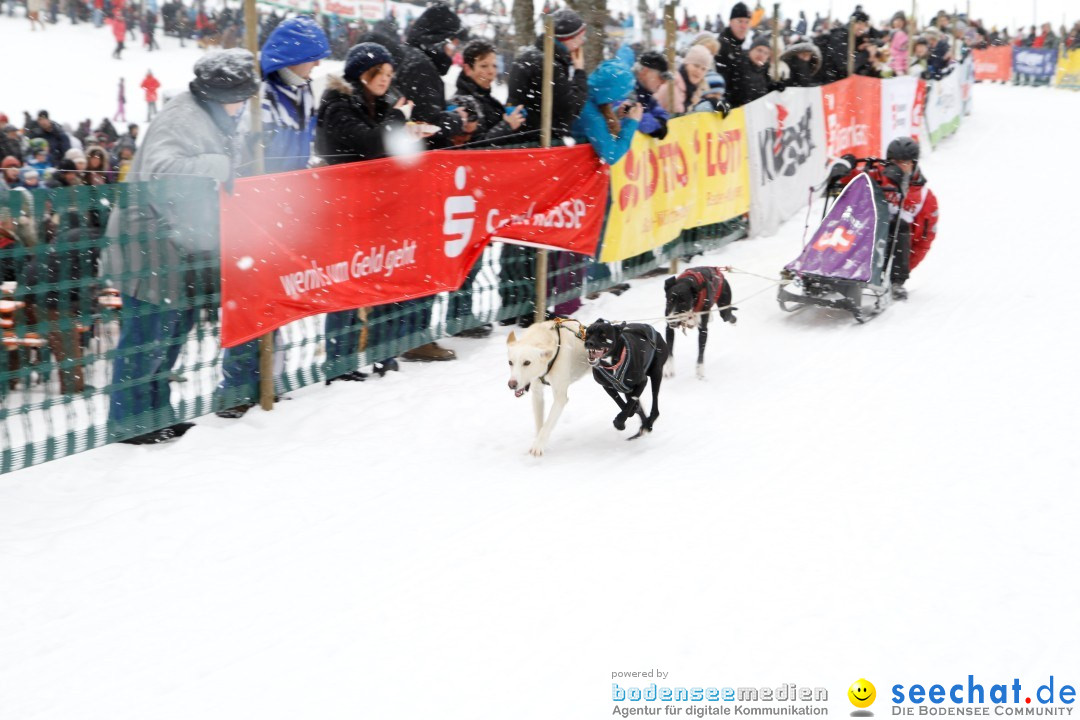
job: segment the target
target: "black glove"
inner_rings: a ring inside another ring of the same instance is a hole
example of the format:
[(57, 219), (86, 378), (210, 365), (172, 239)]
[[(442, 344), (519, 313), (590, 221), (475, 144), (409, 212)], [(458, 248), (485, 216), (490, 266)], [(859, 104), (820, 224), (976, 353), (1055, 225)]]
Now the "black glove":
[(883, 173), (885, 178), (898, 188), (901, 187), (904, 178), (904, 174), (900, 167), (894, 164), (890, 163), (885, 166)]
[(661, 121), (658, 128), (649, 135), (659, 140), (663, 140), (668, 133), (667, 121)]
[(714, 111), (721, 114), (721, 118), (726, 118), (731, 110), (730, 106), (724, 97), (719, 99), (712, 99), (711, 101), (714, 107)]
[(827, 181), (830, 186), (848, 175), (856, 166), (858, 161), (853, 154), (844, 154), (832, 167), (828, 175)]
[(835, 163), (830, 170), (828, 177), (829, 184), (836, 182), (848, 175), (852, 169), (853, 165), (842, 158), (842, 159)]
[(467, 116), (464, 122), (479, 122), (482, 117), (482, 112), (478, 102), (474, 97), (460, 94), (452, 97), (449, 103), (453, 106), (464, 108)]

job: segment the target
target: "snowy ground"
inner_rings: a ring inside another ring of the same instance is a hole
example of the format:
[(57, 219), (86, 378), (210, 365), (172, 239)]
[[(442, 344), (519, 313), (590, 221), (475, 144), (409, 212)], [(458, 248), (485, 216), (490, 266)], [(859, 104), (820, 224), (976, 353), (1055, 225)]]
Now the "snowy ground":
[[(307, 388), (269, 414), (255, 411), (240, 422), (206, 417), (181, 442), (161, 447), (112, 446), (0, 477), (0, 718), (34, 719), (347, 718), (609, 718), (612, 671), (662, 668), (673, 685), (827, 686), (834, 715), (849, 712), (843, 693), (856, 677), (871, 678), (885, 698), (891, 683), (963, 682), (970, 672), (985, 682), (1080, 682), (1075, 572), (1077, 485), (1078, 342), (1070, 273), (1080, 262), (1075, 239), (1078, 94), (1043, 89), (977, 86), (975, 115), (927, 161), (926, 171), (943, 207), (939, 241), (909, 284), (912, 298), (865, 326), (814, 309), (791, 317), (779, 311), (763, 279), (733, 275), (740, 324), (713, 332), (704, 383), (693, 378), (692, 336), (677, 340), (678, 377), (664, 384), (656, 433), (632, 444), (611, 428), (615, 405), (588, 379), (577, 385), (544, 459), (527, 456), (532, 433), (529, 406), (506, 389), (505, 329), (486, 341), (448, 340), (461, 359), (446, 365), (407, 365), (383, 381)], [(771, 276), (798, 252), (802, 216), (773, 237), (736, 243), (706, 260)], [(586, 306), (582, 318), (652, 318), (662, 311), (662, 278)]]

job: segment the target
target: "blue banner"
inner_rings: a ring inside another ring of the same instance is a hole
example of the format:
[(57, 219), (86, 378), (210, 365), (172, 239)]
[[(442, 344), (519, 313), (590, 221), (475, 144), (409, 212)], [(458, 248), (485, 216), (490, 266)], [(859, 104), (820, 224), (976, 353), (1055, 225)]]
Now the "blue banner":
[(1049, 78), (1054, 76), (1058, 57), (1057, 49), (1048, 49), (1019, 47), (1013, 49), (1013, 72), (1018, 75), (1025, 75), (1040, 78)]

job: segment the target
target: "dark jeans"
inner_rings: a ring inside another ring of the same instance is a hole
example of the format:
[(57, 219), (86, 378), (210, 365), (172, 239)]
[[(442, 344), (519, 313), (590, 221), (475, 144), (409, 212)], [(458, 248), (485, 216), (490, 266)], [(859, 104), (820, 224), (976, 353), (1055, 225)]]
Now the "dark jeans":
[(535, 249), (509, 244), (503, 244), (500, 257), (499, 292), (503, 309), (517, 305), (521, 306), (505, 317), (513, 317), (531, 315), (535, 304), (533, 287), (535, 282), (535, 261), (536, 253)]
[(473, 304), (474, 284), (483, 262), (482, 256), (475, 264), (460, 289), (449, 294), (447, 314), (447, 332), (454, 335), (470, 326), (476, 325), (479, 321), (475, 316), (472, 309)]
[(431, 329), (432, 310), (436, 298), (431, 297), (374, 307), (369, 310), (369, 325), (371, 329), (368, 345), (372, 347), (385, 342), (390, 344), (383, 354), (387, 357), (392, 357), (402, 352), (421, 346), (434, 340)]
[(622, 269), (626, 278), (634, 278), (639, 276), (652, 269), (656, 261), (656, 257), (652, 251), (647, 252), (628, 258), (622, 261)]
[(582, 304), (581, 298), (583, 285), (587, 272), (586, 264), (590, 256), (569, 252), (549, 253), (549, 262), (554, 268), (554, 277), (549, 276), (550, 290), (551, 297), (569, 293), (570, 296), (564, 299), (553, 308), (557, 315), (570, 316), (579, 310)]
[[(259, 399), (260, 364), (259, 339), (255, 339), (234, 347), (224, 349), (222, 360), (223, 379), (217, 387), (215, 393), (224, 409), (255, 402)], [(278, 341), (278, 333), (274, 332), (275, 349)]]
[(82, 393), (85, 387), (84, 372), (85, 362), (83, 358), (80, 334), (77, 328), (78, 317), (72, 309), (68, 308), (62, 310), (53, 307), (45, 309), (45, 317), (48, 322), (48, 331), (47, 338), (48, 346), (57, 363), (61, 392), (65, 394)]
[(134, 297), (123, 296), (125, 315), (121, 321), (121, 333), (114, 362), (112, 383), (121, 387), (114, 388), (110, 396), (109, 415), (110, 432), (116, 436), (137, 435), (174, 424), (177, 420), (171, 403), (169, 377), (196, 318), (196, 308), (176, 310), (138, 300)]
[[(428, 298), (419, 300), (376, 306), (367, 309), (367, 320), (368, 334), (366, 347), (377, 350), (380, 357), (379, 362), (393, 358), (396, 354), (423, 344), (430, 338), (426, 335), (415, 335), (429, 329), (433, 299)], [(364, 322), (360, 320), (358, 309), (327, 313), (325, 322), (326, 354), (324, 373), (328, 380), (356, 370), (359, 364), (359, 344)]]
[(910, 274), (911, 238), (910, 225), (902, 220), (897, 234), (895, 247), (893, 247), (892, 266), (890, 278), (893, 285), (904, 285)]
[(324, 369), (325, 375), (329, 379), (354, 371), (358, 366), (358, 356), (361, 325), (358, 310), (357, 309), (327, 313), (325, 320), (326, 354)]

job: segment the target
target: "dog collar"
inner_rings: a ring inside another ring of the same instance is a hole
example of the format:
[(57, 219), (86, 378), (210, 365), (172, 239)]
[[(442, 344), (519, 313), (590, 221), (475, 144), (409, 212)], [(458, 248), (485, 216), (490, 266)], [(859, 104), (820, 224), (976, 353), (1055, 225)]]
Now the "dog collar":
[(605, 366), (598, 362), (596, 367), (603, 369), (613, 374), (615, 374), (622, 366), (626, 360), (627, 356), (627, 348), (624, 344), (619, 360), (614, 365)]
[[(539, 379), (543, 385), (550, 385), (545, 378), (550, 372), (558, 356), (561, 349), (561, 335), (560, 331), (563, 327), (567, 319), (563, 318), (554, 318), (554, 328), (557, 338), (557, 348), (544, 373)], [(584, 342), (585, 336), (585, 332), (584, 327), (580, 321), (572, 320), (577, 323), (579, 328), (575, 334)]]

